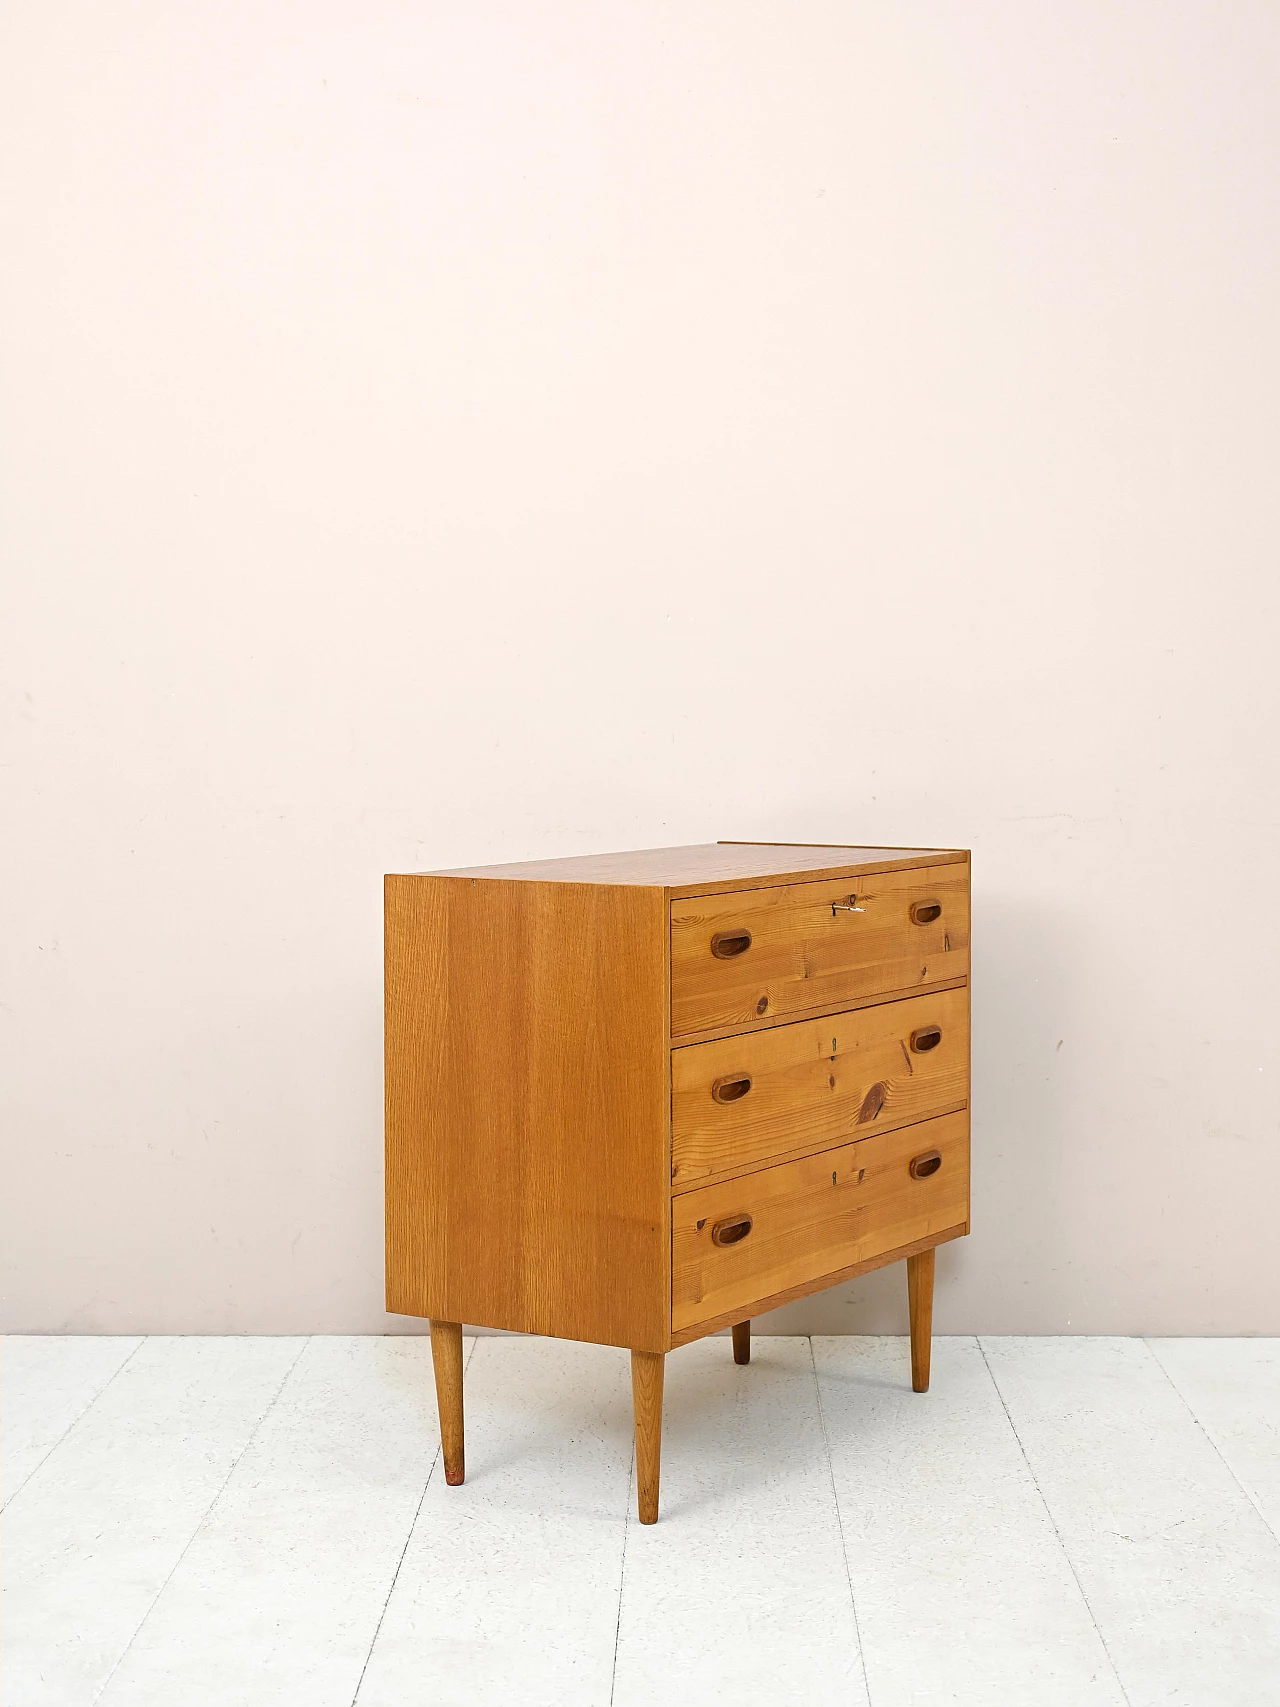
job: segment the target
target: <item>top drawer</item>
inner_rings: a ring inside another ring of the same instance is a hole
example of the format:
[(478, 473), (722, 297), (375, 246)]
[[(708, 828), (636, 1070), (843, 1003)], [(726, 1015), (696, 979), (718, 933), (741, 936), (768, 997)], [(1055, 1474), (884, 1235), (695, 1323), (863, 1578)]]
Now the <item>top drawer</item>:
[(718, 1030), (749, 1027), (762, 1019), (797, 1014), (819, 1007), (914, 989), (969, 974), (969, 866), (967, 862), (706, 896), (671, 903), (671, 1026), (673, 1039)]

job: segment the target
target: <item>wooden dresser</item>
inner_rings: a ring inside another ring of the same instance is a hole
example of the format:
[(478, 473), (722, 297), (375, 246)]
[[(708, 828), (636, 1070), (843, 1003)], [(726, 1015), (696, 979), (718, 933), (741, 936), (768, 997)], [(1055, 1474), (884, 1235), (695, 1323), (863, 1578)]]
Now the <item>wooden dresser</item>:
[(749, 1361), (751, 1317), (879, 1266), (906, 1258), (914, 1389), (928, 1388), (934, 1247), (969, 1231), (969, 857), (966, 851), (724, 843), (385, 878), (386, 1260), (388, 1310), (429, 1318), (447, 1482), (463, 1481), (462, 1324), (614, 1344), (631, 1349), (640, 1522), (657, 1519), (664, 1355), (728, 1325), (738, 1363)]

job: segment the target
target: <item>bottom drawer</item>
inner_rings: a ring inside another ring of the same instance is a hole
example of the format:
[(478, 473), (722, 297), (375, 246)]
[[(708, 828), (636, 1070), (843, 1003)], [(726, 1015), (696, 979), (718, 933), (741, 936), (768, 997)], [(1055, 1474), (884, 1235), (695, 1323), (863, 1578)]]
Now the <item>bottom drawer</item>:
[(968, 1112), (961, 1111), (673, 1197), (673, 1280), (672, 1331), (676, 1333), (901, 1247), (967, 1223), (969, 1188)]

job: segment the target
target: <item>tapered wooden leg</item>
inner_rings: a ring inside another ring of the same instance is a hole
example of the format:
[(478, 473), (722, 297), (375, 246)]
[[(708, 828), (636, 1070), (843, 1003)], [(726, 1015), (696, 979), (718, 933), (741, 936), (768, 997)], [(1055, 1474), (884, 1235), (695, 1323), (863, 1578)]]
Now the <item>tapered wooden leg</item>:
[(935, 1250), (931, 1248), (907, 1258), (912, 1377), (913, 1391), (924, 1393), (929, 1389)]
[(643, 1524), (654, 1524), (658, 1517), (663, 1393), (665, 1359), (663, 1354), (632, 1350), (631, 1357), (639, 1522)]
[(750, 1363), (751, 1349), (751, 1324), (749, 1320), (732, 1326), (732, 1337), (734, 1361), (738, 1365), (746, 1365)]
[(462, 1485), (465, 1473), (462, 1332), (462, 1324), (431, 1319), (430, 1329), (441, 1441), (447, 1485)]

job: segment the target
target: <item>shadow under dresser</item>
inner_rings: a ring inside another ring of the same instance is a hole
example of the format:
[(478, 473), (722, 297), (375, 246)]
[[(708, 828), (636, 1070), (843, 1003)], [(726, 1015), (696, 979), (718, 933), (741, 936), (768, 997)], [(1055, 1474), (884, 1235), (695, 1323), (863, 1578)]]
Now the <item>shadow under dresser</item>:
[(969, 1228), (969, 853), (959, 850), (722, 843), (385, 878), (386, 1264), (388, 1311), (430, 1318), (446, 1481), (463, 1481), (462, 1324), (614, 1344), (631, 1350), (640, 1522), (657, 1520), (664, 1354), (701, 1336), (731, 1326), (735, 1360), (749, 1362), (751, 1317), (871, 1269), (907, 1259), (913, 1387), (928, 1389), (935, 1247)]

